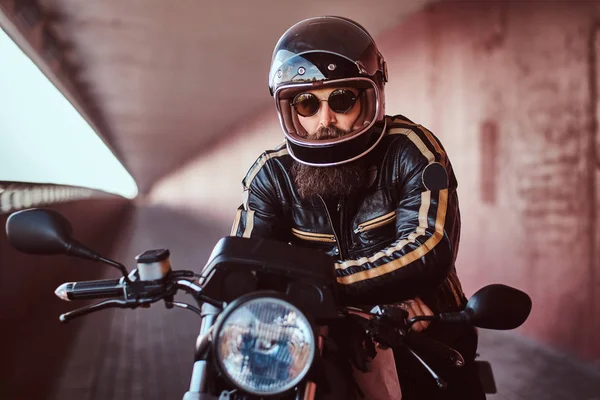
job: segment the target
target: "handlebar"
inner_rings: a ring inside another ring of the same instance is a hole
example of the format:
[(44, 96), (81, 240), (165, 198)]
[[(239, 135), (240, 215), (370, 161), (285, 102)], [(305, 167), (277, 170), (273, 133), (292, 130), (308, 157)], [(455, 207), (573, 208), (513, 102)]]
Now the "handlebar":
[(207, 302), (217, 307), (223, 308), (223, 303), (210, 299), (202, 293), (202, 287), (187, 279), (196, 275), (191, 271), (173, 271), (162, 279), (151, 281), (143, 281), (138, 279), (134, 270), (127, 280), (123, 277), (118, 279), (110, 279), (64, 283), (56, 289), (55, 294), (60, 298), (67, 301), (76, 300), (101, 299), (110, 299), (93, 305), (89, 305), (64, 314), (60, 316), (60, 322), (67, 322), (72, 319), (97, 311), (108, 308), (136, 308), (140, 306), (147, 306), (160, 300), (164, 300), (167, 308), (177, 307), (186, 309), (200, 314), (199, 310), (195, 307), (187, 304), (173, 301), (174, 296), (178, 290), (183, 290), (192, 295), (198, 303)]
[[(147, 307), (160, 300), (164, 300), (167, 308), (177, 307), (187, 309), (201, 315), (201, 310), (188, 304), (174, 301), (174, 296), (180, 289), (192, 295), (199, 305), (205, 302), (222, 309), (227, 305), (204, 295), (202, 287), (187, 279), (195, 275), (190, 271), (173, 271), (162, 279), (153, 281), (142, 281), (138, 279), (111, 279), (65, 283), (59, 286), (55, 292), (58, 297), (67, 301), (85, 299), (110, 298), (99, 303), (83, 307), (61, 315), (59, 319), (65, 323), (75, 318), (108, 308), (128, 308)], [(342, 314), (360, 320), (363, 327), (375, 341), (386, 347), (405, 348), (431, 375), (439, 387), (444, 388), (446, 384), (412, 348), (419, 350), (427, 349), (429, 353), (444, 364), (455, 367), (461, 367), (464, 363), (462, 356), (453, 349), (439, 342), (418, 336), (410, 337), (407, 332), (418, 317), (407, 321), (408, 313), (400, 309), (383, 306), (374, 308), (369, 311), (354, 307), (345, 307)], [(128, 278), (137, 278), (134, 271)]]
[(119, 279), (112, 279), (76, 282), (70, 282), (62, 284), (56, 289), (55, 293), (60, 299), (68, 301), (118, 297), (122, 297), (124, 294), (125, 283), (123, 281), (123, 277)]

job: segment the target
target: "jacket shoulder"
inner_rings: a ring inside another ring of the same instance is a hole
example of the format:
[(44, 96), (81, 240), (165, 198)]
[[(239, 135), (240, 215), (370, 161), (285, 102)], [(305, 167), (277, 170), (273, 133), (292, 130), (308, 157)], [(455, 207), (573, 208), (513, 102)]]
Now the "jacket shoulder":
[(390, 150), (399, 152), (405, 155), (413, 154), (420, 157), (425, 157), (428, 163), (438, 162), (447, 167), (448, 165), (448, 157), (439, 139), (433, 133), (423, 126), (415, 123), (401, 115), (387, 117), (387, 128), (384, 136), (387, 140), (389, 144)]
[(273, 149), (264, 151), (256, 160), (252, 165), (246, 174), (242, 181), (242, 183), (245, 189), (249, 189), (253, 181), (256, 177), (270, 160), (289, 156), (289, 155), (285, 141), (283, 143)]

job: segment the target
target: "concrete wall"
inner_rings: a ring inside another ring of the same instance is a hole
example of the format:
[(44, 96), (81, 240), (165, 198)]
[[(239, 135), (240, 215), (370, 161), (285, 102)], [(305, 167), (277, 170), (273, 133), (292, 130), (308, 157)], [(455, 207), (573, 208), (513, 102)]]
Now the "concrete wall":
[[(386, 90), (388, 114), (401, 113), (429, 128), (441, 138), (457, 172), (463, 217), (463, 233), (458, 263), (459, 274), (469, 295), (486, 283), (501, 282), (527, 290), (534, 300), (533, 314), (519, 332), (588, 360), (600, 361), (600, 346), (595, 339), (600, 327), (600, 279), (597, 202), (598, 178), (596, 105), (597, 50), (595, 38), (599, 13), (595, 2), (442, 2), (423, 11), (377, 38), (381, 50), (388, 62), (391, 78)], [(241, 195), (240, 179), (260, 152), (281, 142), (282, 135), (273, 106), (252, 121), (242, 121), (223, 146), (201, 160), (194, 161), (157, 184), (150, 196), (150, 201), (180, 208), (230, 224)]]
[(534, 311), (522, 332), (564, 350), (569, 350), (587, 359), (600, 360), (600, 347), (595, 340), (599, 326), (600, 284), (597, 252), (596, 177), (597, 169), (595, 107), (596, 49), (594, 45), (596, 8), (593, 3), (528, 2), (518, 3), (442, 3), (382, 37), (382, 46), (403, 49), (391, 53), (392, 76), (404, 84), (390, 96), (389, 110), (399, 110), (427, 125), (442, 138), (457, 170), (463, 215), (463, 233), (459, 258), (459, 273), (469, 291), (489, 282), (502, 282), (525, 289), (534, 298)]

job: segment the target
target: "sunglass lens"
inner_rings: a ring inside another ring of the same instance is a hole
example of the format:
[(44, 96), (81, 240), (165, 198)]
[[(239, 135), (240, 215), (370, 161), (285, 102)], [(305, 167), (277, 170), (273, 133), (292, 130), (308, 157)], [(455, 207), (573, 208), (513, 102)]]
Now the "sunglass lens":
[(314, 115), (319, 109), (320, 103), (316, 96), (310, 93), (301, 93), (294, 99), (293, 104), (295, 108), (297, 113), (302, 116), (306, 117)]
[(348, 90), (336, 90), (331, 93), (328, 99), (329, 106), (334, 112), (339, 113), (345, 113), (351, 110), (355, 103), (357, 99), (356, 95), (352, 91)]

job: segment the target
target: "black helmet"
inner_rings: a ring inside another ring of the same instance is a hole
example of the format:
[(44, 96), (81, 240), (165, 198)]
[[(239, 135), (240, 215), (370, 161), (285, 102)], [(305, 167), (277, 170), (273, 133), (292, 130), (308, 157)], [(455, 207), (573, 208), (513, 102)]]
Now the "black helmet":
[[(269, 75), (269, 89), (275, 101), (280, 121), (285, 134), (288, 151), (293, 158), (304, 164), (315, 166), (329, 166), (347, 163), (363, 156), (375, 147), (385, 132), (384, 85), (387, 80), (387, 70), (385, 62), (368, 32), (359, 24), (347, 18), (332, 16), (324, 16), (303, 20), (287, 30), (279, 40), (274, 50)], [(361, 113), (352, 131), (342, 137), (323, 140), (309, 140), (305, 131), (299, 122), (297, 113), (292, 105), (293, 100), (296, 95), (311, 89), (341, 86), (359, 88), (361, 103)]]

